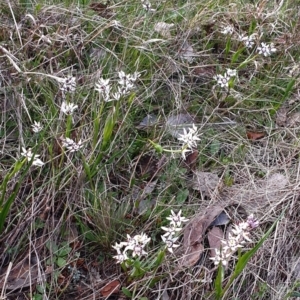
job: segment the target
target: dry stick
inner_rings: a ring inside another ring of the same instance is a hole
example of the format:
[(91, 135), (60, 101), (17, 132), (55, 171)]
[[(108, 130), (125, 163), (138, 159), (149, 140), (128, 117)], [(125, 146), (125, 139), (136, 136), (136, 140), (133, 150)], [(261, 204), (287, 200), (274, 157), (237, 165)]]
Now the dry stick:
[(10, 262), (7, 269), (5, 279), (3, 285), (2, 291), (1, 293), (0, 300), (3, 300), (7, 298), (4, 296), (6, 283), (7, 283), (8, 277), (10, 273), (12, 266), (12, 262)]
[(23, 45), (20, 33), (18, 29), (18, 27), (13, 11), (9, 0), (7, 2), (11, 12), (14, 22), (18, 36), (20, 43), (21, 47), (23, 47)]

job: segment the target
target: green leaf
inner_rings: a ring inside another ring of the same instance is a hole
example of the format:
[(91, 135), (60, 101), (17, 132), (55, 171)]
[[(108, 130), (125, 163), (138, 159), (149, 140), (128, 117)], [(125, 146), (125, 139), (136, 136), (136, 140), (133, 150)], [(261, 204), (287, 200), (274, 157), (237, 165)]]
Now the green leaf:
[(176, 202), (180, 204), (184, 203), (189, 195), (189, 190), (187, 189), (184, 189), (180, 190), (177, 194), (176, 198)]
[(290, 94), (291, 91), (295, 83), (296, 79), (292, 79), (288, 84), (286, 88), (283, 96), (280, 102), (283, 103)]
[(154, 141), (149, 140), (149, 141), (153, 146), (155, 150), (159, 153), (162, 153), (163, 151), (163, 147), (162, 146), (158, 144), (153, 142)]
[(230, 51), (231, 47), (231, 40), (232, 39), (228, 38), (226, 43), (225, 52), (227, 56)]
[(218, 270), (217, 276), (214, 283), (214, 287), (216, 299), (221, 299), (222, 297), (223, 292), (222, 285), (223, 280), (224, 276), (224, 269), (221, 263), (220, 264)]
[(132, 296), (132, 294), (127, 288), (123, 287), (122, 286), (122, 291), (124, 295), (131, 298)]
[(71, 252), (72, 248), (68, 246), (67, 246), (60, 248), (56, 254), (61, 257), (66, 256)]
[(161, 265), (164, 259), (165, 255), (165, 251), (163, 250), (164, 251), (160, 250), (158, 254), (155, 262), (155, 266), (157, 267)]
[(210, 145), (210, 152), (212, 156), (213, 156), (219, 152), (221, 145), (220, 141), (218, 140), (213, 140)]
[(60, 257), (58, 257), (56, 261), (56, 263), (59, 267), (63, 267), (66, 266), (66, 260), (64, 258)]
[(233, 64), (237, 62), (240, 55), (243, 51), (244, 50), (244, 46), (243, 48), (241, 48), (237, 51), (235, 53), (232, 57), (231, 62)]
[(0, 187), (0, 191), (2, 194), (0, 201), (0, 234), (3, 230), (4, 224), (7, 216), (9, 212), (10, 208), (16, 197), (19, 191), (20, 187), (23, 182), (24, 178), (28, 172), (29, 169), (33, 161), (34, 157), (35, 156), (33, 156), (30, 162), (27, 166), (22, 175), (19, 179), (17, 185), (16, 183), (13, 189), (13, 190), (4, 204), (3, 204), (6, 194), (7, 184), (12, 177), (17, 173), (20, 171), (26, 160), (21, 161), (17, 161), (14, 165), (14, 167), (13, 171), (6, 175)]

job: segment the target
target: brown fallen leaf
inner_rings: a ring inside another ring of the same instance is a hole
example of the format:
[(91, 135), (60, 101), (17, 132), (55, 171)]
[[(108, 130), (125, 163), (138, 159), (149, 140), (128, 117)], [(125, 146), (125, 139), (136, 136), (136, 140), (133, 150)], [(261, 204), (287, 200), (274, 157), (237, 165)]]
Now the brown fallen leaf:
[(113, 12), (112, 10), (108, 8), (109, 2), (109, 0), (106, 4), (100, 3), (92, 3), (91, 2), (90, 7), (93, 11), (97, 12), (98, 15), (104, 18), (108, 19), (113, 16)]
[(239, 203), (233, 203), (226, 206), (217, 205), (207, 208), (206, 212), (197, 214), (184, 228), (183, 247), (183, 255), (179, 262), (179, 265), (185, 267), (192, 267), (200, 260), (205, 249), (204, 242), (207, 236), (209, 244), (211, 257), (215, 257), (215, 249), (219, 249), (221, 244), (221, 240), (226, 236), (222, 229), (216, 226), (230, 224), (231, 221), (238, 222), (239, 220), (243, 220), (248, 216), (245, 210)]
[(287, 117), (288, 109), (286, 107), (282, 106), (283, 107), (280, 107), (276, 113), (276, 116), (275, 121), (277, 126), (285, 127), (283, 126), (285, 126), (287, 121)]
[(191, 182), (192, 188), (199, 191), (205, 195), (210, 195), (212, 191), (214, 191), (218, 185), (220, 180), (218, 176), (219, 175), (214, 174), (210, 172), (195, 171), (193, 175), (193, 178)]
[(223, 230), (219, 227), (213, 227), (208, 233), (207, 237), (208, 237), (209, 244), (210, 248), (210, 257), (212, 258), (216, 256), (216, 249), (220, 249), (221, 243), (222, 238), (223, 240), (224, 234)]
[(188, 130), (188, 128), (191, 128), (193, 123), (195, 123), (195, 117), (189, 114), (184, 113), (180, 113), (178, 114), (174, 114), (168, 117), (165, 124), (166, 127), (166, 131), (174, 137), (178, 138), (180, 135), (184, 134), (184, 130), (182, 129)]
[(119, 292), (120, 288), (121, 285), (119, 280), (113, 280), (107, 284), (102, 288), (101, 288), (100, 292), (103, 297), (107, 297), (111, 295), (111, 294), (115, 294)]
[(248, 139), (251, 140), (257, 140), (262, 138), (266, 135), (265, 134), (264, 132), (257, 132), (247, 131), (246, 134)]
[(204, 250), (204, 246), (202, 244), (198, 243), (199, 244), (191, 245), (188, 249), (188, 253), (185, 253), (181, 260), (180, 266), (181, 265), (187, 267), (191, 267), (195, 265), (199, 260)]
[(224, 208), (221, 206), (217, 205), (208, 209), (204, 215), (200, 213), (193, 218), (186, 226), (184, 230), (184, 238), (183, 242), (184, 254), (180, 262), (180, 265), (188, 267), (192, 266), (200, 259), (201, 255), (204, 250), (203, 242), (206, 232), (208, 228), (211, 224), (218, 216), (222, 212)]
[(286, 127), (291, 127), (291, 128), (295, 127), (299, 127), (300, 125), (300, 113), (298, 112), (294, 112), (296, 113), (293, 113), (289, 116), (288, 117), (286, 123)]
[(192, 152), (188, 152), (190, 153), (186, 156), (186, 159), (182, 161), (182, 165), (189, 170), (194, 170), (196, 166), (198, 155), (199, 154), (198, 150), (194, 149), (193, 148)]
[(0, 275), (0, 289), (6, 288), (6, 290), (14, 291), (15, 290), (28, 287), (33, 284), (36, 283), (39, 277), (39, 269), (37, 264), (32, 264), (30, 263), (28, 258), (27, 257), (15, 265), (9, 270), (7, 269), (1, 274)]

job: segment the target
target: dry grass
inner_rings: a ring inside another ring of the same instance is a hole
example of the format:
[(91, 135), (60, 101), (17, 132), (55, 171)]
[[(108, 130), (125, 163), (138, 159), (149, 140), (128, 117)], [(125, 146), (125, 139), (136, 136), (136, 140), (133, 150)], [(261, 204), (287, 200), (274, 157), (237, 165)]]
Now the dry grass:
[[(1, 113), (0, 136), (0, 182), (12, 171), (14, 163), (19, 160), (21, 147), (34, 148), (46, 164), (43, 168), (31, 167), (25, 175), (22, 170), (9, 180), (5, 195), (7, 200), (21, 179), (21, 186), (6, 219), (4, 229), (0, 236), (1, 297), (11, 299), (126, 299), (122, 292), (109, 298), (100, 295), (104, 285), (116, 279), (133, 294), (132, 299), (215, 299), (213, 284), (217, 271), (207, 262), (190, 269), (178, 269), (179, 257), (168, 256), (156, 270), (136, 279), (129, 278), (130, 272), (124, 272), (112, 257), (116, 253), (110, 246), (125, 239), (126, 235), (146, 232), (152, 239), (149, 249), (149, 261), (154, 258), (160, 245), (161, 229), (170, 210), (181, 210), (188, 219), (214, 205), (236, 203), (257, 216), (261, 225), (252, 238), (257, 242), (285, 210), (274, 231), (255, 255), (222, 299), (295, 299), (299, 294), (300, 265), (299, 232), (299, 125), (299, 22), (294, 2), (261, 1), (258, 5), (237, 2), (229, 5), (223, 1), (210, 1), (204, 4), (192, 1), (153, 3), (156, 12), (145, 12), (139, 0), (112, 4), (109, 9), (95, 11), (84, 5), (28, 5), (27, 9), (19, 3), (0, 3), (0, 103)], [(165, 123), (180, 113), (192, 115), (201, 133), (196, 162), (186, 166), (178, 153), (156, 153), (149, 139), (167, 149), (177, 149), (178, 143)], [(93, 87), (100, 77), (110, 78), (115, 84), (119, 70), (142, 73), (133, 96), (123, 101), (106, 103), (104, 109)], [(63, 95), (56, 80), (47, 75), (62, 77), (75, 76), (77, 81), (76, 93), (66, 98), (78, 105), (69, 134), (76, 142), (81, 138), (85, 146), (79, 153), (67, 154), (61, 146), (61, 139), (68, 131), (66, 119), (60, 112)], [(236, 33), (254, 33), (264, 42), (274, 42), (278, 52), (269, 57), (264, 57), (242, 47)], [(221, 179), (215, 190), (205, 194), (190, 188), (193, 172), (199, 170), (215, 174)], [(226, 68), (238, 69), (238, 76), (229, 94), (217, 87), (213, 76), (225, 72)], [(174, 24), (167, 36), (154, 32), (154, 24), (163, 21)], [(116, 119), (107, 147), (102, 144), (110, 116)], [(158, 118), (154, 125), (141, 129), (137, 126), (148, 113)], [(39, 134), (33, 134), (31, 127), (33, 121), (41, 121), (45, 129)], [(234, 33), (231, 37), (221, 34), (222, 26), (233, 25)], [(261, 139), (249, 138), (249, 133), (265, 133)], [(233, 262), (225, 274), (225, 283), (234, 266)]]

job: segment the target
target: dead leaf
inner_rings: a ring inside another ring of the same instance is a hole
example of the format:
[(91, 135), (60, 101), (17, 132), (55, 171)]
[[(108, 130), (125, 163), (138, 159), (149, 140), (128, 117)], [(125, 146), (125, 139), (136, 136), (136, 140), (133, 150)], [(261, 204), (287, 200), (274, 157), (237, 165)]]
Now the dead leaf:
[(294, 112), (296, 113), (292, 113), (287, 119), (286, 126), (289, 127), (293, 128), (295, 127), (299, 127), (300, 125), (300, 113), (298, 112)]
[[(216, 205), (207, 209), (205, 214), (201, 213), (197, 214), (184, 228), (183, 246), (183, 255), (179, 263), (180, 266), (191, 267), (195, 265), (200, 259), (205, 249), (204, 242), (207, 236), (209, 242), (211, 255), (213, 258), (215, 254), (215, 249), (219, 249), (223, 238), (225, 236), (223, 231), (220, 227), (216, 227), (217, 224), (227, 224), (231, 221), (244, 219), (248, 216), (245, 213), (245, 209), (240, 204), (234, 203), (226, 206)], [(233, 213), (229, 215), (228, 211), (233, 211)], [(224, 217), (224, 214), (228, 216), (228, 219)]]
[(208, 237), (209, 244), (210, 248), (210, 257), (212, 258), (216, 256), (216, 249), (220, 250), (221, 243), (222, 238), (223, 240), (224, 234), (223, 230), (219, 227), (213, 227), (208, 233), (207, 237)]
[(146, 128), (151, 127), (157, 124), (158, 122), (158, 117), (154, 115), (150, 114), (148, 114), (140, 123), (137, 127), (137, 129), (148, 129)]
[(215, 174), (209, 172), (195, 171), (194, 174), (193, 178), (191, 182), (192, 188), (199, 191), (205, 195), (210, 195), (212, 191), (214, 191), (218, 185), (220, 180), (218, 176)]
[(145, 155), (140, 155), (134, 159), (135, 166), (134, 164), (135, 172), (137, 179), (140, 179), (149, 181), (153, 180), (161, 169), (163, 165), (162, 166), (161, 164), (159, 168), (159, 161), (160, 162), (154, 155), (144, 154)]
[(167, 38), (171, 38), (171, 34), (170, 29), (175, 26), (174, 25), (172, 22), (171, 24), (163, 22), (157, 22), (154, 27), (154, 31), (158, 32), (162, 37)]
[(274, 173), (267, 178), (266, 187), (267, 192), (273, 192), (277, 190), (283, 189), (284, 187), (288, 185), (289, 181), (288, 181), (287, 177), (280, 173)]
[(192, 267), (199, 259), (204, 250), (203, 242), (206, 232), (208, 228), (211, 224), (223, 210), (224, 208), (218, 205), (212, 207), (207, 210), (205, 214), (199, 214), (194, 217), (186, 226), (184, 230), (184, 239), (183, 241), (184, 255), (181, 260), (180, 264), (183, 266)]
[(247, 138), (250, 140), (257, 140), (262, 138), (266, 135), (265, 134), (264, 132), (257, 132), (247, 131), (246, 134), (247, 134)]
[(98, 3), (92, 3), (91, 2), (90, 7), (93, 11), (97, 12), (98, 15), (104, 18), (108, 19), (113, 16), (113, 12), (112, 10), (108, 8), (108, 4)]
[(186, 41), (185, 41), (181, 48), (179, 52), (179, 57), (189, 62), (189, 63), (193, 62), (194, 59), (197, 55), (194, 51), (193, 47)]
[(202, 244), (198, 243), (199, 244), (191, 245), (188, 249), (188, 250), (184, 255), (181, 260), (180, 264), (181, 266), (190, 267), (194, 266), (199, 260), (201, 258), (201, 254), (202, 254), (204, 250), (204, 246)]
[(199, 84), (203, 84), (208, 82), (212, 79), (214, 75), (216, 75), (215, 67), (207, 66), (197, 66), (192, 70), (191, 75), (193, 79), (193, 82)]
[(199, 154), (198, 150), (194, 149), (186, 156), (186, 159), (182, 161), (183, 166), (189, 170), (193, 170), (195, 167), (197, 162), (198, 154)]
[[(0, 289), (6, 288), (4, 289), (12, 291), (19, 289), (28, 287), (33, 284), (36, 283), (39, 277), (39, 273), (38, 266), (37, 264), (30, 264), (29, 260), (30, 259), (26, 258), (12, 267), (12, 268), (9, 272), (8, 277), (6, 273), (8, 272), (7, 268), (0, 276)], [(7, 277), (7, 281), (5, 283), (5, 277)]]
[(173, 137), (177, 138), (184, 133), (183, 129), (185, 128), (186, 130), (190, 127), (192, 127), (192, 124), (195, 123), (195, 118), (189, 114), (185, 114), (181, 113), (180, 114), (174, 115), (169, 116), (166, 122), (166, 129), (170, 135), (171, 134)]
[(282, 127), (286, 125), (288, 109), (286, 107), (282, 106), (283, 107), (280, 107), (276, 113), (276, 117), (275, 121), (277, 125), (277, 126), (281, 126)]
[(227, 225), (230, 221), (230, 219), (228, 215), (224, 210), (212, 223), (211, 226), (216, 226)]
[(100, 293), (101, 293), (103, 297), (107, 297), (111, 295), (111, 294), (115, 294), (119, 292), (120, 288), (121, 285), (119, 280), (114, 280), (106, 284), (102, 289), (101, 287)]
[(164, 290), (164, 291), (161, 296), (161, 300), (169, 300), (170, 298), (168, 294), (167, 290)]

